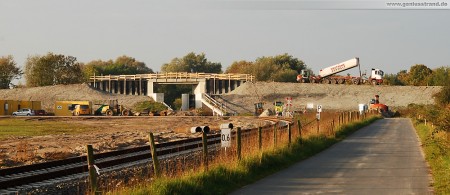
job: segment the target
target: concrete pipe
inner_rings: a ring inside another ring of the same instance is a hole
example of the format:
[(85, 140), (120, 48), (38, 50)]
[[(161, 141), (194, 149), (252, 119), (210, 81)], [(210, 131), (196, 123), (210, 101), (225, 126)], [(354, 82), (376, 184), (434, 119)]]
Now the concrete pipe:
[(209, 126), (201, 126), (201, 132), (209, 133), (210, 131), (210, 130)]
[(220, 129), (233, 129), (233, 124), (231, 123), (225, 123), (220, 125)]
[(202, 132), (202, 128), (197, 126), (198, 127), (191, 127), (190, 132), (191, 133), (193, 133)]

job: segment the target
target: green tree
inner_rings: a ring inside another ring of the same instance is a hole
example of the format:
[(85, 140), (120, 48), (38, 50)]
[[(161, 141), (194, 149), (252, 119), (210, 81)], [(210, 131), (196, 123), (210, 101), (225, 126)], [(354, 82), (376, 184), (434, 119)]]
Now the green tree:
[(193, 53), (195, 52), (190, 52), (185, 56), (181, 58), (175, 58), (169, 63), (163, 64), (161, 68), (162, 73), (163, 72), (189, 72), (193, 73), (195, 72), (216, 73), (221, 73), (222, 71), (222, 67), (221, 63), (208, 61), (205, 54), (204, 53), (198, 54)]
[(143, 74), (147, 74), (154, 73), (152, 69), (147, 67), (145, 63), (138, 61), (134, 58), (127, 56), (123, 55), (118, 57), (114, 61), (110, 59), (106, 61), (98, 60), (94, 60), (82, 66), (83, 73), (85, 80), (89, 80), (89, 77), (94, 75), (124, 75)]
[(83, 76), (81, 70), (80, 64), (77, 62), (75, 57), (70, 56), (66, 56), (59, 54), (48, 53), (47, 55), (43, 56), (29, 56), (26, 62), (25, 69), (26, 86), (30, 87), (43, 86), (63, 84), (68, 84), (79, 83), (83, 81)]
[(420, 86), (429, 85), (428, 81), (430, 77), (432, 74), (432, 70), (430, 69), (426, 66), (422, 64), (416, 64), (410, 68), (410, 70), (408, 74), (408, 83), (409, 85)]
[(290, 69), (282, 69), (271, 75), (271, 77), (274, 81), (281, 82), (296, 82), (296, 80), (298, 73), (297, 71)]
[(7, 55), (9, 56), (4, 56), (0, 57), (0, 89), (9, 89), (10, 87), (14, 87), (14, 86), (11, 82), (15, 79), (20, 79), (21, 75), (23, 74), (19, 67), (18, 68), (16, 63), (11, 55)]
[(286, 70), (287, 68), (297, 71), (297, 73), (300, 73), (301, 71), (302, 70), (306, 68), (306, 67), (305, 63), (297, 58), (294, 58), (293, 56), (286, 53), (284, 54), (275, 56), (274, 59), (274, 63), (279, 66), (284, 66), (283, 70)]
[(404, 85), (404, 84), (399, 78), (398, 74), (386, 74), (383, 79), (384, 80), (383, 83), (387, 85)]
[(432, 74), (433, 75), (429, 77), (429, 85), (436, 86), (444, 86), (450, 83), (450, 68), (448, 67), (440, 67), (438, 68), (433, 70)]
[(448, 84), (442, 88), (441, 91), (433, 95), (436, 104), (440, 106), (444, 107), (450, 104), (450, 83), (446, 83)]
[(242, 60), (240, 61), (236, 61), (231, 64), (227, 69), (225, 72), (228, 73), (236, 73), (247, 74), (251, 74), (254, 63), (248, 61)]
[(302, 70), (307, 68), (304, 62), (292, 56), (285, 53), (285, 54), (275, 56), (271, 57), (267, 57), (263, 56), (264, 57), (257, 58), (252, 69), (252, 73), (256, 78), (257, 80), (262, 81), (290, 82), (295, 82), (297, 74)]
[(397, 73), (397, 78), (402, 85), (408, 85), (409, 81), (409, 73), (408, 75), (407, 70), (402, 70)]

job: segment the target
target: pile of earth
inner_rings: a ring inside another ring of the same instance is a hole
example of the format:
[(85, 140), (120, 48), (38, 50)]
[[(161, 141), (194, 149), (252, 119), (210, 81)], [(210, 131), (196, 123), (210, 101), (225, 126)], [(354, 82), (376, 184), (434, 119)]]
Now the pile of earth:
[(357, 110), (360, 104), (369, 104), (370, 100), (375, 98), (375, 94), (380, 96), (380, 102), (387, 105), (392, 108), (404, 107), (411, 103), (418, 104), (434, 104), (433, 94), (438, 93), (442, 87), (436, 86), (395, 86), (379, 85), (375, 86), (371, 85), (346, 85), (324, 84), (296, 83), (262, 82), (251, 83), (247, 82), (237, 88), (229, 93), (215, 97), (220, 101), (224, 102), (224, 104), (232, 110), (239, 113), (250, 113), (254, 112), (254, 104), (260, 102), (265, 103), (264, 108), (273, 108), (274, 101), (280, 101), (287, 103), (286, 98), (292, 98), (291, 102), (293, 111), (301, 111), (305, 109), (308, 104), (314, 104), (314, 108), (318, 105), (322, 105), (323, 109), (336, 110)]

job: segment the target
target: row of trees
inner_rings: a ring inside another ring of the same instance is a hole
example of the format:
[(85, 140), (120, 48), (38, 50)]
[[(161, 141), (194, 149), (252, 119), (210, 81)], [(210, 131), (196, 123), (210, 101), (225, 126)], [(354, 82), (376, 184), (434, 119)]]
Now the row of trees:
[(416, 64), (410, 68), (409, 73), (407, 70), (403, 70), (395, 74), (386, 74), (384, 78), (386, 84), (393, 85), (401, 85), (424, 86), (443, 86), (450, 85), (450, 67), (440, 67), (433, 70), (422, 64)]
[(237, 61), (233, 63), (227, 68), (226, 73), (242, 73), (251, 74), (255, 76), (257, 81), (265, 81), (288, 82), (296, 82), (296, 77), (300, 72), (302, 70), (307, 68), (306, 64), (301, 60), (290, 55), (286, 53), (285, 54), (274, 56), (265, 57), (265, 56), (258, 58), (253, 62), (249, 61)]
[(32, 87), (65, 84), (72, 84), (85, 82), (89, 80), (89, 77), (95, 74), (100, 75), (139, 74), (153, 73), (153, 70), (149, 68), (142, 62), (138, 61), (134, 58), (126, 56), (121, 56), (113, 60), (101, 61), (103, 60), (95, 60), (85, 64), (77, 61), (75, 57), (71, 56), (67, 56), (60, 54), (48, 53), (45, 55), (39, 55), (29, 56), (26, 61), (23, 70), (18, 67), (12, 56), (6, 56), (0, 57), (0, 89), (6, 89), (12, 87), (17, 87), (11, 82), (15, 79), (20, 79), (23, 75), (26, 80), (26, 87)]
[(0, 89), (8, 89), (11, 85), (12, 87), (14, 86), (10, 83), (15, 79), (20, 79), (23, 73), (17, 65), (12, 56), (10, 54), (9, 56), (5, 56), (0, 58)]
[[(113, 60), (96, 60), (86, 63), (78, 62), (76, 58), (72, 56), (67, 56), (60, 54), (48, 53), (45, 55), (36, 55), (28, 57), (23, 71), (18, 67), (12, 56), (5, 56), (0, 58), (0, 88), (5, 88), (16, 87), (11, 83), (15, 79), (20, 79), (23, 74), (26, 80), (26, 87), (32, 87), (52, 85), (81, 83), (89, 80), (89, 77), (93, 75), (114, 75), (155, 73), (152, 69), (148, 68), (145, 63), (128, 56), (121, 56)], [(257, 80), (264, 81), (295, 82), (296, 75), (303, 69), (307, 67), (304, 62), (288, 54), (278, 55), (279, 56), (257, 58), (254, 62), (244, 61), (238, 61), (233, 63), (226, 71), (228, 73), (246, 73), (255, 75)], [(204, 53), (198, 54), (191, 52), (183, 57), (173, 59), (168, 63), (162, 65), (161, 72), (197, 72), (222, 73), (222, 67), (221, 63), (208, 61)]]
[[(19, 79), (23, 76), (26, 78), (26, 86), (30, 87), (51, 85), (80, 83), (88, 81), (90, 76), (94, 75), (107, 75), (140, 74), (155, 73), (152, 69), (148, 68), (145, 63), (128, 56), (120, 56), (114, 60), (96, 60), (86, 63), (78, 62), (76, 58), (72, 56), (67, 56), (60, 54), (48, 53), (45, 55), (37, 55), (28, 57), (23, 70), (18, 67), (12, 56), (6, 56), (0, 57), (0, 88), (4, 88), (17, 87), (12, 84), (12, 80)], [(286, 53), (281, 55), (260, 57), (253, 61), (235, 61), (226, 69), (225, 73), (243, 73), (255, 75), (257, 81), (296, 82), (296, 76), (304, 69), (308, 68), (303, 61)], [(444, 86), (450, 83), (450, 67), (441, 67), (433, 70), (422, 64), (418, 64), (411, 67), (409, 71), (403, 70), (395, 74), (385, 74), (385, 83), (389, 85), (412, 85), (416, 86), (435, 85)], [(168, 63), (162, 65), (161, 72), (197, 72), (222, 73), (222, 67), (221, 63), (208, 61), (205, 54), (197, 54), (192, 52), (180, 58), (174, 58)]]

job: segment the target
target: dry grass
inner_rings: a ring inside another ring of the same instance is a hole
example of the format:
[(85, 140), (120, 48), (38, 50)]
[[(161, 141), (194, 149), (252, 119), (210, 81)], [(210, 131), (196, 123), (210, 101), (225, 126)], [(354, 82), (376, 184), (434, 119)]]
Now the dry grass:
[[(320, 125), (320, 130), (317, 132), (317, 124), (314, 120), (315, 115), (310, 114), (301, 116), (297, 119), (304, 121), (304, 125), (301, 129), (301, 138), (302, 142), (299, 142), (300, 136), (300, 132), (295, 122), (291, 129), (292, 147), (286, 147), (289, 143), (287, 128), (282, 128), (277, 124), (275, 126), (276, 134), (274, 134), (274, 126), (263, 128), (262, 133), (262, 149), (258, 150), (258, 137), (255, 129), (252, 134), (242, 136), (242, 160), (238, 160), (236, 154), (235, 140), (232, 140), (233, 147), (226, 149), (222, 148), (218, 151), (213, 153), (209, 153), (207, 166), (202, 163), (202, 156), (200, 153), (190, 156), (190, 158), (163, 161), (161, 166), (163, 177), (157, 180), (157, 183), (151, 182), (128, 184), (123, 186), (132, 186), (118, 189), (112, 189), (112, 194), (164, 194), (181, 193), (180, 189), (187, 188), (185, 193), (192, 193), (199, 194), (206, 193), (199, 189), (215, 188), (212, 186), (206, 187), (202, 185), (212, 185), (204, 180), (210, 177), (225, 177), (227, 182), (234, 182), (229, 180), (233, 180), (237, 173), (230, 173), (229, 170), (234, 170), (242, 174), (250, 174), (250, 180), (255, 180), (274, 171), (275, 170), (281, 168), (277, 166), (269, 166), (265, 169), (250, 173), (246, 173), (242, 170), (242, 165), (248, 163), (247, 167), (268, 166), (264, 163), (275, 161), (282, 161), (279, 165), (282, 167), (288, 165), (300, 157), (293, 155), (289, 151), (294, 147), (317, 147), (303, 151), (305, 156), (299, 158), (305, 158), (321, 148), (326, 148), (330, 144), (334, 143), (335, 137), (335, 132), (345, 124), (339, 125), (339, 113), (324, 113)], [(231, 188), (235, 188), (243, 185), (248, 181), (244, 179), (244, 183), (230, 184)], [(216, 193), (221, 194), (227, 194), (229, 190), (220, 188)], [(292, 156), (285, 159), (282, 154), (287, 154)], [(149, 177), (145, 177), (144, 181), (150, 181)], [(258, 162), (254, 164), (255, 157)], [(298, 144), (303, 142), (303, 146)], [(314, 121), (309, 123), (306, 121)]]

